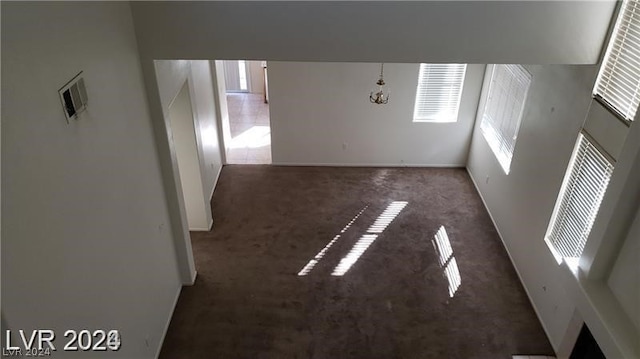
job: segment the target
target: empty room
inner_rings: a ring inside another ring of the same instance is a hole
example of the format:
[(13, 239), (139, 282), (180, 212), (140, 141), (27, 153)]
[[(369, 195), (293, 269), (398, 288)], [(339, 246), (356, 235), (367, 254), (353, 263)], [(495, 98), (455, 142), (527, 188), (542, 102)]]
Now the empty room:
[(609, 358), (639, 358), (640, 144), (637, 110), (640, 99), (640, 3), (636, 0), (617, 1), (234, 2), (2, 2), (2, 293), (2, 355), (34, 354), (65, 358)]

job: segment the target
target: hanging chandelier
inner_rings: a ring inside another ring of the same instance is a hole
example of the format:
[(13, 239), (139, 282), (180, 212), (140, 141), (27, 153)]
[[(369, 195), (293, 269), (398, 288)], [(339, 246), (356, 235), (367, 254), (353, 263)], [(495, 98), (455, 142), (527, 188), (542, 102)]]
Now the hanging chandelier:
[(381, 67), (380, 76), (379, 80), (376, 82), (377, 88), (370, 92), (370, 96), (369, 99), (371, 103), (380, 104), (388, 104), (390, 92), (383, 79), (384, 63), (381, 63)]

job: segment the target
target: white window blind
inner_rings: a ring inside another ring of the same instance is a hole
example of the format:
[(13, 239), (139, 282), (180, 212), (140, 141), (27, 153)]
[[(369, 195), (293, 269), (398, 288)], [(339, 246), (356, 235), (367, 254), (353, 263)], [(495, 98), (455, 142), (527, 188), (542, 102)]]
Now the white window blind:
[(594, 91), (594, 95), (606, 103), (627, 120), (633, 120), (640, 101), (640, 0), (624, 0), (603, 63), (600, 70)]
[(580, 258), (609, 182), (614, 166), (584, 135), (580, 134), (559, 194), (546, 236), (547, 241), (557, 253), (555, 254), (565, 258)]
[(504, 170), (508, 174), (527, 95), (531, 82), (531, 76), (521, 65), (510, 65), (498, 64), (493, 66), (488, 94), (483, 110), (481, 122), (481, 130), (490, 147)]
[(414, 122), (457, 122), (458, 112), (466, 70), (466, 64), (421, 64), (420, 67), (414, 111)]

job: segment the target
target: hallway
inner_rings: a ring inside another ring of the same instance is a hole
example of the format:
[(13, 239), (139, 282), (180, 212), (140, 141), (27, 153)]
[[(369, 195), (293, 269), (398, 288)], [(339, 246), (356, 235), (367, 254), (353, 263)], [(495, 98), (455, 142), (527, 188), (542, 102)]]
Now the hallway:
[(225, 166), (212, 200), (215, 223), (212, 232), (192, 232), (192, 240), (198, 276), (195, 286), (183, 288), (161, 354), (161, 358), (422, 358), (473, 359), (510, 358), (512, 354), (552, 355), (553, 351), (486, 211), (465, 169), (282, 167), (260, 166)]
[(229, 115), (229, 123), (232, 140), (227, 155), (227, 162), (230, 164), (271, 164), (271, 141), (269, 111), (269, 105), (264, 103), (264, 94), (240, 93), (227, 93), (227, 100)]

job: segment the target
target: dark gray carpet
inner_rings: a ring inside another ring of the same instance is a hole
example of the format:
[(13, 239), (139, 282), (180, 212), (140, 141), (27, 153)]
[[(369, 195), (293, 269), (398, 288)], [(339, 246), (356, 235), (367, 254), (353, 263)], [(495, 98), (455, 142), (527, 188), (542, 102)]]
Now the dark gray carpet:
[[(161, 354), (161, 358), (475, 358), (509, 358), (513, 354), (554, 354), (484, 207), (466, 171), (462, 169), (407, 169), (282, 167), (262, 166), (225, 166), (212, 200), (214, 227), (210, 233), (191, 233), (198, 276), (195, 286), (183, 288)], [(353, 265), (341, 276), (332, 276), (341, 260), (351, 252), (357, 242), (356, 249), (366, 249), (356, 261), (356, 251), (350, 255)], [(306, 276), (297, 275), (336, 235), (340, 235)], [(406, 206), (395, 216), (379, 217), (393, 201), (407, 201)], [(390, 222), (371, 243), (372, 226), (376, 220)], [(348, 223), (361, 211), (361, 215), (342, 233)], [(434, 239), (439, 230), (440, 242), (435, 244)], [(445, 230), (452, 252), (448, 252)], [(460, 283), (456, 290), (457, 267)]]

